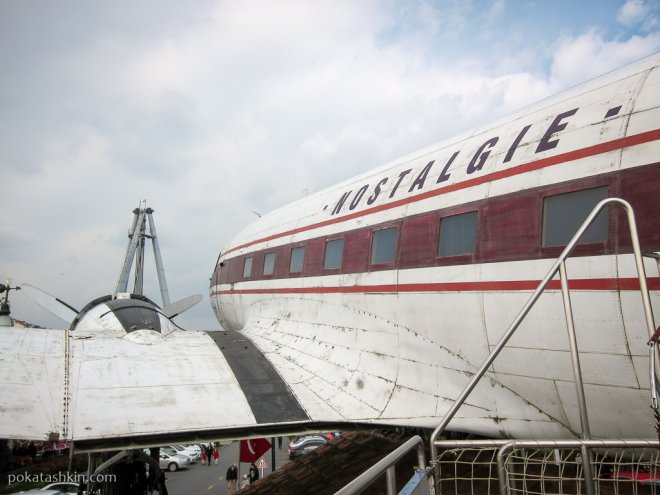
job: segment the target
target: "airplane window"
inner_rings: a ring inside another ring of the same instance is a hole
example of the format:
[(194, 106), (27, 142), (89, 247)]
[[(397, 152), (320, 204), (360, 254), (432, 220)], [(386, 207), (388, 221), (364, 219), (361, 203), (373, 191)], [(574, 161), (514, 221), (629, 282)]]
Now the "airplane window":
[(326, 242), (326, 246), (324, 262), (324, 269), (331, 269), (340, 268), (342, 263), (343, 250), (344, 244), (344, 239), (334, 239)]
[[(586, 218), (599, 201), (608, 198), (608, 187), (599, 187), (551, 196), (544, 198), (542, 244), (544, 246), (562, 246), (567, 244), (575, 234)], [(595, 220), (582, 237), (580, 243), (606, 242), (608, 235), (608, 209), (601, 211)]]
[(473, 211), (442, 218), (440, 222), (439, 249), (438, 254), (440, 257), (470, 254), (475, 253), (476, 241), (477, 217), (477, 211)]
[(275, 255), (274, 251), (270, 253), (265, 254), (263, 271), (263, 275), (272, 275), (274, 271)]
[(304, 258), (305, 250), (304, 246), (300, 246), (292, 249), (291, 251), (290, 272), (293, 273), (301, 273), (303, 269)]
[(396, 253), (398, 232), (398, 228), (391, 228), (373, 232), (371, 255), (371, 264), (376, 264), (389, 263), (394, 261), (396, 257)]
[(250, 277), (252, 269), (252, 263), (253, 259), (252, 257), (249, 257), (245, 258), (244, 263), (243, 277), (246, 278)]

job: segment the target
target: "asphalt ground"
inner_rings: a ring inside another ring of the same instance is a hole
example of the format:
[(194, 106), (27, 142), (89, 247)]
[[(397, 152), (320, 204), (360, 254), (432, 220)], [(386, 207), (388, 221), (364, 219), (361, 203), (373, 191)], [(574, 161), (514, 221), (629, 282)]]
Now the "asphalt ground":
[[(232, 463), (239, 464), (239, 442), (235, 441), (228, 445), (221, 445), (219, 460), (217, 466), (212, 461), (210, 466), (204, 465), (199, 462), (186, 469), (171, 473), (166, 471), (166, 485), (169, 495), (180, 495), (227, 494), (227, 483), (225, 477), (227, 470)], [(275, 441), (275, 464), (277, 469), (289, 462), (287, 446), (290, 440), (284, 436), (281, 449), (278, 448), (277, 439)], [(272, 454), (270, 449), (262, 458), (268, 466), (263, 471), (263, 476), (266, 476), (272, 472)], [(240, 463), (239, 485), (241, 476), (248, 473), (250, 465), (245, 463)]]

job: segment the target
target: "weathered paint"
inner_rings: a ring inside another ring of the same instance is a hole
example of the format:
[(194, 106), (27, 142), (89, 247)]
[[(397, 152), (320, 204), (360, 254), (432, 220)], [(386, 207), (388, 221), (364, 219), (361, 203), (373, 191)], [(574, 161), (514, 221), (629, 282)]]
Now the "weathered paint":
[[(249, 432), (273, 418), (264, 416), (257, 403), (245, 396), (255, 389), (240, 384), (228, 361), (239, 358), (220, 348), (209, 333), (181, 330), (150, 302), (120, 294), (117, 299), (102, 298), (84, 309), (72, 330), (51, 330), (31, 328), (6, 328), (0, 335), (0, 381), (2, 388), (0, 407), (0, 438), (46, 440), (53, 437), (74, 442), (80, 447), (101, 448), (110, 443), (116, 448), (145, 444), (169, 437), (193, 439), (218, 437), (226, 430)], [(262, 371), (268, 363), (255, 349), (251, 354), (252, 362), (244, 366)], [(289, 422), (309, 420), (302, 411), (296, 418), (284, 417)], [(288, 405), (295, 405), (295, 399), (291, 396)], [(287, 389), (283, 383), (279, 391)], [(259, 411), (260, 421), (254, 416)]]
[[(660, 250), (660, 225), (656, 207), (660, 191), (660, 53), (525, 109), (516, 115), (426, 149), (265, 215), (249, 226), (224, 248), (212, 277), (210, 296), (219, 321), (226, 328), (241, 331), (262, 350), (292, 389), (312, 419), (435, 426), (516, 315), (562, 248), (542, 248), (540, 238), (543, 196), (605, 185), (609, 195), (627, 198), (639, 212), (638, 220), (643, 250)], [(611, 213), (607, 242), (579, 247), (568, 265), (592, 431), (595, 436), (644, 437), (656, 435), (649, 402), (647, 335), (626, 226), (620, 213)], [(580, 432), (561, 298), (556, 283), (535, 308), (452, 423), (453, 428), (485, 434), (524, 437), (574, 436)], [(441, 259), (437, 255), (437, 224), (442, 215), (479, 210), (478, 250), (472, 255)], [(397, 260), (390, 266), (370, 266), (368, 260), (372, 230), (397, 225), (401, 234)], [(344, 263), (340, 269), (323, 270), (324, 242), (337, 238), (345, 238)], [(656, 263), (647, 262), (652, 302), (657, 311), (660, 295), (660, 279)], [(291, 248), (306, 246), (304, 272), (288, 273)], [(274, 275), (261, 276), (264, 254), (276, 252)], [(253, 257), (252, 275), (243, 277), (243, 259)]]

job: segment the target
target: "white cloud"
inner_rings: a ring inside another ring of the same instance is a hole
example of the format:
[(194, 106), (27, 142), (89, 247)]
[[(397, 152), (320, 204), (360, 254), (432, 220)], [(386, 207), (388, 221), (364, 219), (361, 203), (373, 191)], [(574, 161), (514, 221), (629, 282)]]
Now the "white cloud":
[[(200, 1), (194, 10), (175, 2), (106, 3), (100, 13), (74, 0), (44, 6), (37, 12), (12, 1), (0, 2), (0, 18), (12, 25), (0, 33), (0, 59), (6, 69), (0, 81), (0, 175), (0, 194), (7, 205), (19, 205), (0, 226), (0, 275), (39, 285), (78, 306), (115, 288), (133, 208), (145, 197), (155, 214), (172, 300), (208, 289), (208, 280), (219, 249), (243, 226), (268, 210), (505, 114), (549, 94), (659, 49), (658, 31), (634, 31), (627, 39), (608, 36), (604, 27), (569, 30), (556, 23), (552, 38), (519, 39), (515, 13), (504, 0), (488, 2), (439, 1), (393, 1), (244, 2)], [(206, 327), (215, 324), (207, 300), (198, 306), (188, 321)], [(622, 19), (640, 25), (634, 4)], [(537, 61), (551, 60), (549, 68)]]
[(658, 9), (658, 5), (657, 0), (654, 4), (644, 0), (627, 0), (620, 9), (617, 15), (617, 20), (624, 25), (629, 26), (642, 25), (643, 30), (648, 31), (658, 27), (658, 19), (656, 15), (653, 11)]
[(551, 87), (558, 89), (565, 88), (604, 73), (653, 53), (660, 49), (660, 33), (653, 33), (646, 36), (634, 36), (627, 40), (606, 40), (597, 30), (591, 30), (577, 37), (564, 37), (559, 40), (553, 53), (553, 59), (550, 79)]

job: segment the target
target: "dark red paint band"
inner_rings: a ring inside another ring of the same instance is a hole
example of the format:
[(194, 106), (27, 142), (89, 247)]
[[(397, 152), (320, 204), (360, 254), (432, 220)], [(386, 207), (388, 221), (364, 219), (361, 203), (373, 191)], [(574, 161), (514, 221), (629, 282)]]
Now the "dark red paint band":
[[(212, 296), (220, 295), (263, 294), (318, 294), (341, 293), (396, 293), (437, 292), (534, 291), (539, 285), (541, 280), (522, 280), (518, 281), (492, 281), (470, 282), (424, 283), (345, 286), (274, 288), (263, 288), (213, 291)], [(631, 291), (640, 289), (639, 279), (635, 278), (597, 278), (593, 279), (575, 279), (569, 280), (569, 289), (576, 290), (599, 291)], [(660, 290), (660, 277), (647, 278), (648, 290)], [(548, 287), (551, 291), (561, 289), (559, 280), (551, 280)]]
[(521, 174), (568, 162), (590, 157), (628, 147), (660, 140), (660, 128), (642, 133), (621, 138), (549, 157), (485, 175), (415, 195), (339, 217), (282, 232), (239, 245), (226, 251), (225, 254), (260, 243), (335, 224), (413, 203), (452, 192), (499, 180)]

